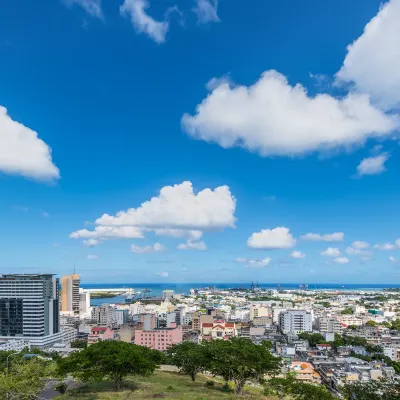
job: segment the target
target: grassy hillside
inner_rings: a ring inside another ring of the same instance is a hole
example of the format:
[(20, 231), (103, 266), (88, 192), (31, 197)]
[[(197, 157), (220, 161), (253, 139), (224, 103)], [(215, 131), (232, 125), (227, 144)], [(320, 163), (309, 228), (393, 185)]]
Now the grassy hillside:
[[(238, 399), (231, 393), (227, 393), (222, 390), (223, 383), (210, 377), (199, 375), (196, 382), (192, 382), (188, 376), (173, 372), (164, 372), (158, 371), (150, 377), (144, 378), (140, 377), (130, 378), (126, 379), (126, 385), (127, 389), (119, 392), (115, 392), (112, 385), (107, 382), (88, 385), (80, 389), (74, 390), (56, 398), (59, 400), (136, 400), (153, 399), (176, 400), (211, 400)], [(261, 391), (257, 389), (246, 387), (245, 392), (241, 398), (252, 400), (273, 400), (262, 395)], [(215, 385), (210, 387), (205, 383), (208, 381), (214, 381)]]

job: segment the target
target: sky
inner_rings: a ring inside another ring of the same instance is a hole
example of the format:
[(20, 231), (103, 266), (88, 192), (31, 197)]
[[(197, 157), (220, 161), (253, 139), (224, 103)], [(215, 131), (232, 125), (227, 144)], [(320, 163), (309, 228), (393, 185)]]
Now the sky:
[(248, 0), (162, 0), (2, 0), (0, 10), (0, 273), (41, 273), (70, 274), (75, 268), (85, 283), (223, 282), (326, 283), (400, 283), (400, 141), (400, 0), (280, 0)]

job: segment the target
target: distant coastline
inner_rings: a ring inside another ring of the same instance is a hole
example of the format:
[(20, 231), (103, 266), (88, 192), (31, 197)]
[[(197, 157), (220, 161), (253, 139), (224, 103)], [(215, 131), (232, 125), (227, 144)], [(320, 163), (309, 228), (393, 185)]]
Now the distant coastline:
[[(133, 283), (129, 282), (125, 283), (85, 283), (81, 282), (81, 287), (85, 289), (125, 288), (127, 289), (132, 288), (137, 292), (146, 289), (150, 290), (148, 294), (151, 296), (161, 296), (163, 290), (170, 289), (180, 294), (188, 294), (191, 288), (196, 289), (215, 287), (219, 289), (239, 288), (250, 289), (251, 282), (242, 283), (174, 283), (170, 282), (166, 283)], [(391, 288), (396, 289), (400, 289), (400, 284), (334, 284), (308, 283), (308, 290), (333, 291), (383, 291)], [(298, 290), (301, 284), (297, 283), (259, 283), (258, 284), (261, 289)], [(99, 305), (107, 303), (115, 304), (125, 302), (125, 298), (120, 295), (116, 296), (103, 298), (91, 298), (91, 305)], [(302, 283), (303, 290), (306, 283)]]

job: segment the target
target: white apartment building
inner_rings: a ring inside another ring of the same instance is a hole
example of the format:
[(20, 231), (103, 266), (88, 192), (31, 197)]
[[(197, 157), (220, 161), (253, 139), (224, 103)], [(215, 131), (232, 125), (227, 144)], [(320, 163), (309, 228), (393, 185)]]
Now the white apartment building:
[(118, 317), (117, 312), (114, 307), (106, 304), (92, 308), (92, 312), (91, 314), (92, 320), (95, 320), (96, 324), (114, 329), (118, 326)]
[(315, 325), (316, 329), (322, 333), (333, 333), (342, 334), (344, 330), (344, 326), (342, 324), (338, 319), (330, 317), (318, 317), (317, 319), (316, 317)]
[(273, 307), (272, 314), (272, 320), (274, 324), (278, 324), (279, 320), (279, 317), (281, 313), (287, 311), (287, 308), (279, 307)]
[(83, 289), (80, 289), (79, 298), (79, 313), (82, 314), (86, 314), (90, 312), (90, 292), (84, 292)]
[(59, 282), (58, 278), (54, 278), (52, 274), (7, 274), (0, 277), (0, 340), (12, 340), (17, 338), (22, 339), (28, 342), (35, 342), (38, 346), (42, 347), (55, 342), (62, 338), (63, 334), (60, 330), (59, 305)]
[(308, 332), (312, 332), (312, 313), (304, 310), (288, 310), (280, 313), (279, 320), (279, 325), (282, 333), (286, 334), (292, 332), (297, 333)]
[(173, 297), (175, 292), (173, 291), (175, 290), (163, 290), (162, 294), (162, 298), (165, 300), (169, 300)]

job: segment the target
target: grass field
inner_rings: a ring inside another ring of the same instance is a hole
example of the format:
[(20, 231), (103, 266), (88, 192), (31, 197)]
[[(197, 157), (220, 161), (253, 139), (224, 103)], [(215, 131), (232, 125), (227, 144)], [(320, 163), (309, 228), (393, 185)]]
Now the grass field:
[[(212, 378), (201, 375), (197, 377), (196, 382), (192, 382), (190, 377), (174, 372), (165, 372), (157, 371), (156, 373), (146, 378), (138, 377), (126, 379), (126, 388), (118, 392), (114, 391), (112, 384), (107, 382), (92, 384), (86, 386), (72, 391), (62, 396), (57, 397), (58, 400), (135, 400), (153, 399), (176, 400), (211, 400), (238, 399), (231, 393), (227, 393), (222, 390), (223, 383)], [(252, 400), (273, 400), (262, 395), (261, 390), (254, 388), (246, 387), (244, 393), (240, 398)], [(215, 381), (214, 386), (207, 386), (206, 381)]]

